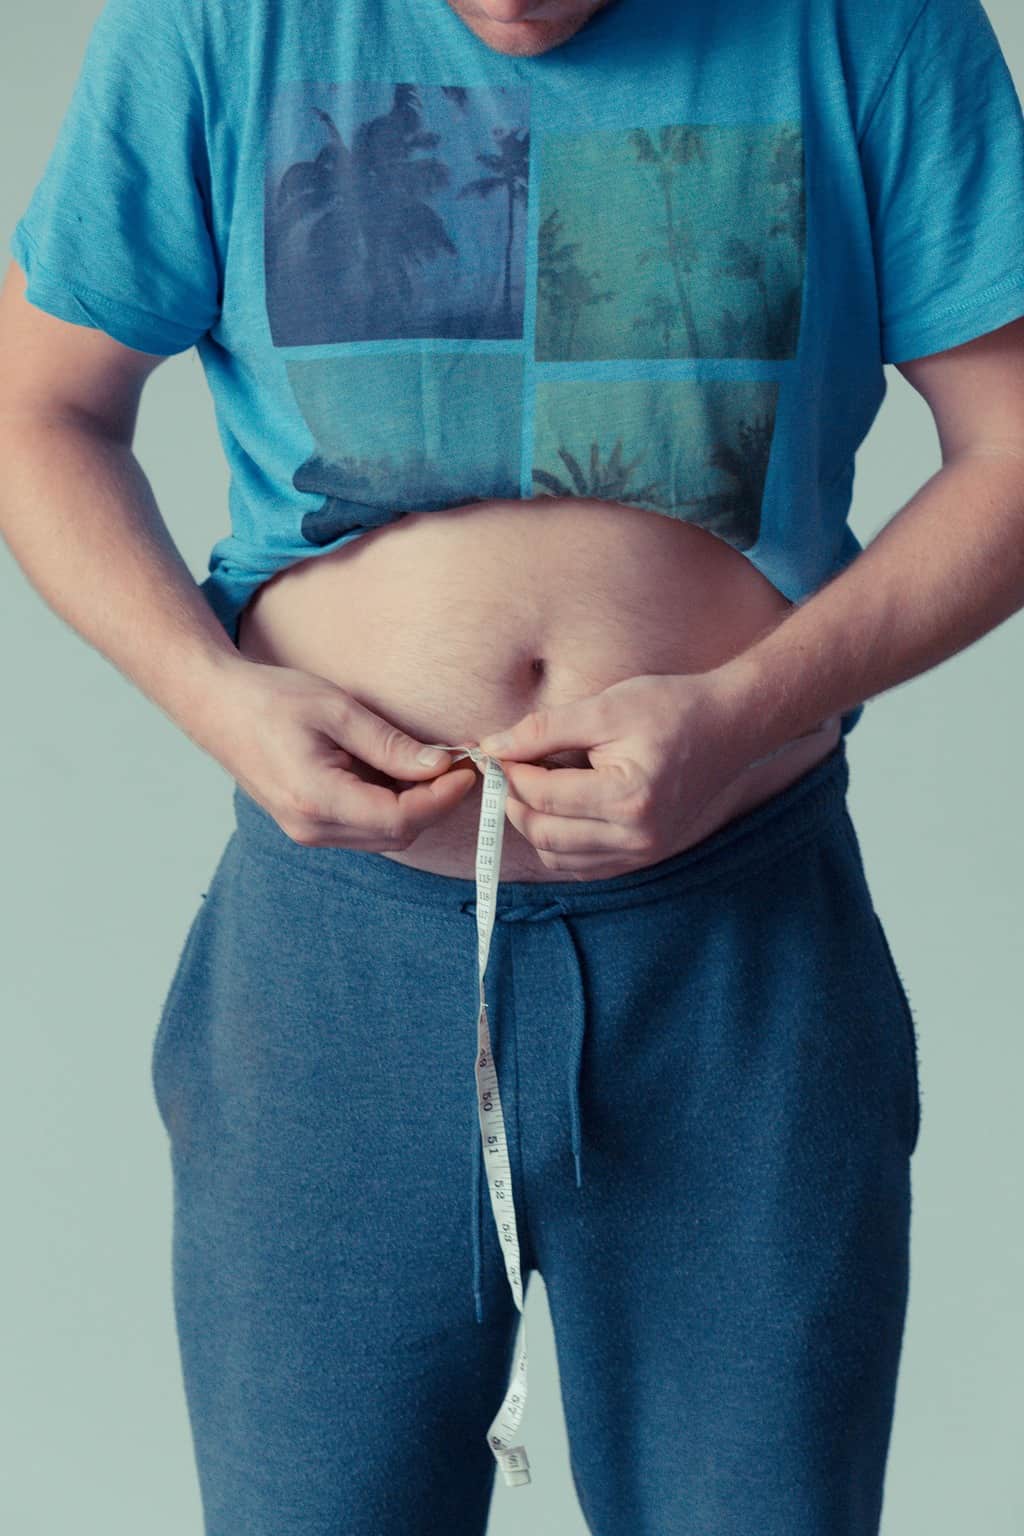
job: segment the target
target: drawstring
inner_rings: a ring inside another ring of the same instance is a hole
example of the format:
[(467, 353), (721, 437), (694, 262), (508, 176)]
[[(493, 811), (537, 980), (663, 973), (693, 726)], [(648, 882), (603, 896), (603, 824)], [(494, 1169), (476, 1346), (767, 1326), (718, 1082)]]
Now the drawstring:
[[(582, 1186), (581, 1150), (582, 1146), (582, 1119), (580, 1093), (583, 1048), (586, 1022), (586, 1006), (582, 974), (576, 946), (567, 924), (561, 921), (558, 925), (570, 964), (573, 1017), (569, 1045), (568, 1089), (571, 1143), (577, 1189)], [(476, 1320), (481, 1324), (484, 1319), (482, 1288), (482, 1232), (481, 1201), (482, 1147), (475, 1103), (472, 1127), (472, 1170), (471, 1175), (473, 1274), (473, 1290)], [(496, 914), (496, 922), (537, 921), (553, 917), (564, 917), (569, 910), (565, 903), (557, 899), (541, 907), (519, 906)], [(462, 903), (461, 911), (475, 914), (476, 902), (471, 899)]]

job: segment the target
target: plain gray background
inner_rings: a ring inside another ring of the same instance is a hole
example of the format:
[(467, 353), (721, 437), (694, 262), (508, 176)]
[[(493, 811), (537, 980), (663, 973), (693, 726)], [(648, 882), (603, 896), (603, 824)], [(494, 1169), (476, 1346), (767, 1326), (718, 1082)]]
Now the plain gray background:
[[(200, 1536), (201, 1518), (173, 1321), (170, 1269), (171, 1191), (167, 1142), (150, 1094), (149, 1055), (160, 1008), (186, 930), (232, 826), (231, 778), (44, 604), (0, 542), (0, 636), (3, 653), (1, 781), (4, 811), (0, 1016), (3, 1020), (2, 1193), (4, 1224), (0, 1527), (19, 1536)], [(1020, 873), (1024, 843), (1019, 795), (1024, 622), (1019, 615), (957, 657), (871, 702), (850, 741), (851, 803), (875, 897), (919, 1022), (922, 1132), (914, 1157), (911, 1295), (887, 1478), (883, 1536), (1024, 1533), (1019, 1380), (1024, 1376), (1021, 1086), (1023, 1082)], [(7, 239), (41, 172), (69, 97), (100, 0), (39, 0), (6, 14), (0, 118), (0, 216)], [(198, 581), (213, 541), (227, 530), (227, 478), (201, 365), (194, 350), (164, 364), (145, 387), (136, 449), (174, 536)], [(570, 1476), (544, 1281), (534, 1273), (528, 1298), (529, 1396), (522, 1432), (535, 1478), (527, 1488), (496, 1487), (489, 1536), (586, 1536)], [(852, 525), (864, 544), (941, 464), (937, 436), (925, 402), (889, 367), (890, 394), (858, 458)], [(1024, 81), (1024, 20), (1017, 0), (986, 3), (1019, 89)]]

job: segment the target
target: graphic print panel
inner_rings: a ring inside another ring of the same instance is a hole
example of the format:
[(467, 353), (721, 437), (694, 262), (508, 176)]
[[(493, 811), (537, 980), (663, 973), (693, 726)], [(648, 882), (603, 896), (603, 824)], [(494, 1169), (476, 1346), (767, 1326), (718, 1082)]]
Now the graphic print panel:
[(642, 506), (701, 526), (743, 551), (757, 541), (779, 390), (775, 381), (588, 381), (542, 380), (537, 385), (535, 454), (533, 473), (534, 495), (593, 497)]
[(804, 280), (806, 239), (803, 137), (799, 122), (707, 126), (686, 123), (545, 137), (541, 147), (536, 356), (540, 360), (576, 361), (619, 358), (790, 358), (796, 353)]
[(322, 505), (303, 516), (301, 536), (315, 545), (327, 544), (349, 532), (383, 526), (403, 512), (436, 510), (488, 498), (511, 499), (520, 497), (519, 448), (523, 378), (523, 356), (484, 352), (401, 352), (287, 361), (288, 380), (317, 448), (292, 476), (296, 489), (324, 496)]
[(522, 337), (525, 214), (528, 186), (528, 93), (520, 87), (473, 88), (380, 82), (298, 82), (282, 85), (272, 102), (265, 165), (264, 246), (267, 307), (274, 346), (424, 337), (512, 339)]

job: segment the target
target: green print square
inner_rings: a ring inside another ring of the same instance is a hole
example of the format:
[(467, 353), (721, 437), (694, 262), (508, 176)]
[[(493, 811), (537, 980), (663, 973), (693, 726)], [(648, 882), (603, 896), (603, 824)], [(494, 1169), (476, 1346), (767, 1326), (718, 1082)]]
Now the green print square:
[(286, 368), (295, 399), (313, 441), (313, 449), (291, 476), (296, 489), (321, 499), (302, 518), (301, 534), (308, 542), (322, 546), (350, 534), (383, 526), (402, 513), (439, 510), (490, 498), (520, 497), (520, 433), (524, 364), (522, 356), (458, 350), (382, 352), (287, 361)]
[(701, 526), (741, 551), (757, 542), (776, 413), (778, 386), (774, 381), (539, 381), (537, 385), (532, 495), (590, 497), (640, 506)]
[(538, 360), (697, 358), (787, 359), (796, 354), (804, 283), (806, 235), (803, 139), (799, 122), (750, 125), (669, 124), (660, 127), (546, 136), (541, 145), (535, 351)]

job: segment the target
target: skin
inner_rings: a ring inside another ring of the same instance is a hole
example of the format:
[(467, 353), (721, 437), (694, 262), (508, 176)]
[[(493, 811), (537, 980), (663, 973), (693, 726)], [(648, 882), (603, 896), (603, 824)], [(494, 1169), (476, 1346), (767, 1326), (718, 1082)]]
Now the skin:
[(596, 13), (622, 0), (446, 0), (451, 8), (478, 37), (490, 47), (504, 54), (526, 57), (539, 55), (563, 44), (579, 31)]

